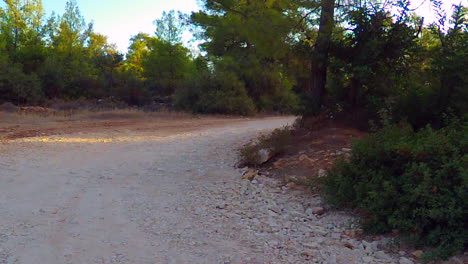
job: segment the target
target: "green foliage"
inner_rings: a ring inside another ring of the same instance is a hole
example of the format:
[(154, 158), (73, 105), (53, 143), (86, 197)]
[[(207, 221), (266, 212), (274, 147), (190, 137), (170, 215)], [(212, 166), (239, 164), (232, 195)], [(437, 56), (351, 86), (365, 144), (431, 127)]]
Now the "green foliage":
[(195, 75), (186, 85), (183, 89), (176, 91), (175, 98), (175, 104), (178, 108), (195, 112), (206, 113), (237, 114), (235, 115), (251, 115), (255, 113), (255, 105), (251, 98), (248, 96), (243, 83), (238, 79), (236, 75), (230, 72), (216, 72), (216, 75), (206, 71), (199, 75)]
[(16, 104), (23, 104), (26, 102), (35, 103), (39, 103), (43, 100), (43, 96), (41, 88), (40, 79), (34, 74), (25, 74), (19, 65), (11, 65), (7, 67), (2, 67), (0, 64), (0, 95), (1, 93), (0, 101), (2, 100), (15, 103)]
[(180, 44), (174, 44), (160, 40), (156, 38), (148, 38), (147, 43), (148, 51), (146, 57), (143, 58), (142, 63), (143, 72), (142, 75), (153, 83), (154, 90), (159, 94), (166, 95), (172, 95), (176, 90), (181, 88), (190, 74), (192, 65), (192, 62), (189, 56), (189, 51)]
[(292, 143), (293, 137), (292, 132), (290, 127), (284, 127), (282, 128), (276, 129), (271, 133), (266, 135), (262, 135), (255, 141), (250, 142), (242, 147), (239, 151), (239, 155), (240, 159), (239, 164), (242, 166), (256, 166), (260, 165), (258, 161), (260, 160), (259, 151), (262, 150), (268, 150), (271, 154), (271, 156), (279, 155), (284, 153)]
[(168, 12), (163, 12), (162, 17), (158, 19), (153, 22), (156, 27), (155, 36), (159, 39), (166, 42), (170, 43), (174, 45), (182, 43), (182, 34), (184, 30), (187, 25), (188, 17), (183, 13), (179, 11), (172, 10)]
[(192, 22), (203, 30), (203, 37), (205, 41), (201, 46), (203, 50), (207, 52), (217, 70), (232, 72), (243, 82), (248, 95), (255, 103), (259, 110), (288, 112), (297, 105), (297, 98), (292, 91), (294, 80), (290, 78), (283, 64), (289, 51), (289, 47), (285, 41), (293, 26), (294, 21), (286, 14), (287, 10), (292, 7), (291, 1), (276, 0), (272, 1), (237, 1), (211, 0), (205, 2), (205, 10), (191, 15)]
[(330, 201), (340, 207), (358, 208), (362, 213), (363, 227), (369, 232), (389, 232), (395, 228), (417, 246), (433, 246), (432, 257), (445, 258), (464, 249), (468, 242), (468, 236), (466, 223), (468, 208), (468, 137), (468, 123), (464, 124), (453, 124), (443, 129), (436, 131), (428, 127), (416, 132), (409, 126), (389, 126), (361, 141), (354, 144), (351, 157), (347, 160), (342, 159), (330, 170), (325, 182), (325, 189)]

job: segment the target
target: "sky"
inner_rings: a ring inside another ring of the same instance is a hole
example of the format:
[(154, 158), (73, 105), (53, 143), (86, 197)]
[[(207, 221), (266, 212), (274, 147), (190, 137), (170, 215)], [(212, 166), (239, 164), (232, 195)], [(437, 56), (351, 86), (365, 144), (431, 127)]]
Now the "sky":
[[(87, 22), (94, 21), (94, 27), (95, 31), (108, 36), (108, 41), (117, 45), (118, 50), (125, 53), (129, 45), (129, 41), (131, 37), (141, 32), (153, 34), (155, 30), (154, 20), (161, 17), (163, 11), (179, 10), (185, 13), (189, 13), (200, 9), (197, 0), (77, 0), (78, 5), (82, 14), (85, 18)], [(66, 0), (43, 0), (43, 6), (48, 16), (53, 10), (58, 14), (63, 14), (65, 8)]]
[[(126, 52), (128, 47), (130, 37), (140, 32), (153, 34), (156, 27), (152, 24), (154, 20), (161, 17), (163, 11), (175, 10), (179, 10), (186, 13), (190, 13), (200, 9), (199, 0), (77, 0), (80, 9), (87, 22), (94, 21), (94, 25), (95, 31), (108, 36), (109, 43), (114, 43), (121, 52)], [(421, 16), (425, 16), (425, 22), (429, 23), (434, 21), (433, 9), (431, 9), (429, 0), (413, 0), (412, 8), (419, 7), (417, 13)], [(60, 15), (64, 12), (66, 0), (43, 0), (44, 9), (49, 16), (53, 10)], [(468, 0), (442, 0), (446, 9), (450, 9), (451, 5), (461, 3), (468, 7)], [(185, 38), (190, 37), (187, 34)]]

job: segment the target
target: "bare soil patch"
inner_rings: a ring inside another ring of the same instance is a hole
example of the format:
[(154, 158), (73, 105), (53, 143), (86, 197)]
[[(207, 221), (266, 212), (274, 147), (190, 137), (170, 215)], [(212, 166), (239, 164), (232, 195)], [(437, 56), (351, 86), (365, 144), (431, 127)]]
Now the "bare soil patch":
[(198, 116), (183, 113), (169, 112), (158, 112), (146, 113), (142, 111), (130, 110), (121, 110), (101, 112), (77, 111), (58, 111), (40, 107), (25, 107), (14, 113), (8, 112), (0, 112), (0, 141), (12, 140), (31, 137), (46, 136), (80, 133), (126, 133), (129, 131), (135, 131), (143, 133), (169, 134), (174, 133), (185, 132), (213, 126), (219, 126), (238, 121), (244, 121), (249, 119), (240, 117)]
[(364, 138), (367, 132), (337, 123), (328, 123), (327, 125), (314, 129), (297, 128), (293, 132), (293, 141), (291, 145), (283, 155), (277, 156), (272, 159), (260, 168), (260, 173), (274, 177), (283, 180), (285, 184), (294, 183), (311, 184), (319, 175), (321, 170), (326, 170), (330, 168), (337, 158), (348, 155), (353, 141)]

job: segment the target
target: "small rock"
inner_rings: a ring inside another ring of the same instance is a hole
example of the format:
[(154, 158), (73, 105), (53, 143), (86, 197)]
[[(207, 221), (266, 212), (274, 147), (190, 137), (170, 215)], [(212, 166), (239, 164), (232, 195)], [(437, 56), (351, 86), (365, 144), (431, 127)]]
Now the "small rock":
[(287, 175), (289, 176), (285, 176), (285, 178), (284, 178), (286, 182), (297, 182), (298, 180), (296, 176), (291, 176)]
[(322, 228), (320, 227), (316, 227), (312, 229), (312, 232), (319, 235), (323, 236), (327, 236), (328, 234), (328, 232)]
[(401, 257), (399, 261), (399, 264), (414, 264), (413, 261), (410, 260), (410, 259), (403, 257)]
[(305, 250), (306, 251), (301, 252), (301, 255), (305, 257), (312, 257), (314, 255), (313, 252)]
[(421, 250), (417, 250), (411, 253), (411, 255), (417, 259), (420, 259), (423, 254), (423, 251)]
[(374, 259), (372, 257), (366, 256), (367, 257), (363, 257), (363, 262), (365, 263), (369, 263), (373, 262)]
[(345, 152), (350, 152), (353, 150), (349, 148), (342, 148), (342, 151)]
[(323, 207), (314, 207), (312, 208), (311, 208), (313, 213), (320, 216), (321, 214), (322, 216), (325, 212), (325, 211)]
[(254, 179), (258, 174), (258, 170), (248, 169), (250, 170), (248, 170), (243, 174), (242, 179), (248, 180), (250, 181), (254, 180)]
[(378, 259), (385, 260), (389, 260), (392, 258), (386, 254), (384, 253), (386, 252), (381, 251), (377, 251), (379, 252), (375, 253), (375, 257)]
[(319, 169), (318, 173), (318, 177), (325, 177), (327, 174), (326, 170), (322, 169)]
[(53, 209), (52, 211), (51, 209), (51, 214), (57, 214), (58, 213), (58, 209)]
[(309, 248), (313, 249), (317, 249), (321, 247), (320, 246), (319, 244), (315, 242), (310, 242), (312, 243), (303, 243), (303, 246)]
[(343, 244), (344, 246), (350, 249), (354, 249), (355, 247), (353, 244), (348, 241), (345, 241)]
[(368, 243), (370, 242), (364, 241), (362, 242), (366, 249), (370, 251), (377, 251), (378, 249), (378, 243), (376, 242)]
[(270, 160), (273, 156), (273, 152), (267, 149), (262, 149), (258, 151), (258, 158), (257, 165), (260, 165), (265, 163)]

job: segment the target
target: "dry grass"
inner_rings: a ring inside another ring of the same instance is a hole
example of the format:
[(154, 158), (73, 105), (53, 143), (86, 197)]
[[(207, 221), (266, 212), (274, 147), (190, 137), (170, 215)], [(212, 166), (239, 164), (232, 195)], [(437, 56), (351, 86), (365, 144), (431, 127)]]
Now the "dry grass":
[(110, 120), (155, 119), (168, 119), (193, 118), (194, 116), (190, 114), (179, 112), (166, 111), (164, 110), (157, 112), (146, 112), (136, 109), (123, 109), (107, 111), (72, 110), (53, 110), (47, 109), (47, 110), (36, 108), (37, 109), (25, 108), (26, 109), (21, 109), (14, 113), (2, 112), (0, 110), (0, 126), (7, 125), (7, 126), (16, 125), (38, 125), (50, 123), (87, 120)]

